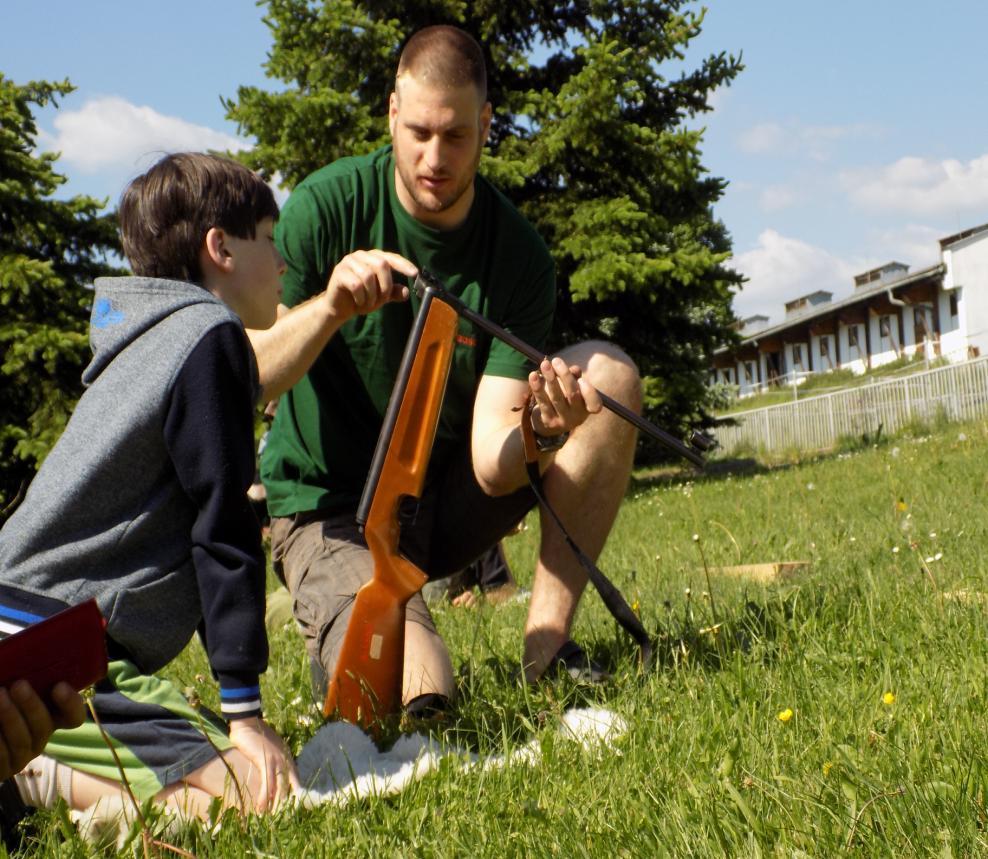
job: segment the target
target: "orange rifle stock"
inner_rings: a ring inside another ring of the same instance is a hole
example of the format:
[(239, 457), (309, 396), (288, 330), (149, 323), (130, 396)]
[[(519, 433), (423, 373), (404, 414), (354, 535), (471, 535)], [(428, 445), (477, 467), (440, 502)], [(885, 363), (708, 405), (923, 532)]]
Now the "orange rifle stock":
[(425, 292), (390, 400), (357, 516), (374, 563), (373, 578), (358, 590), (334, 675), (330, 679), (323, 709), (325, 717), (335, 716), (375, 731), (382, 718), (398, 711), (401, 701), (405, 612), (408, 599), (421, 589), (428, 576), (399, 554), (398, 508), (403, 496), (418, 497), (422, 490), (447, 381), (458, 318), (456, 310), (438, 300), (431, 290)]

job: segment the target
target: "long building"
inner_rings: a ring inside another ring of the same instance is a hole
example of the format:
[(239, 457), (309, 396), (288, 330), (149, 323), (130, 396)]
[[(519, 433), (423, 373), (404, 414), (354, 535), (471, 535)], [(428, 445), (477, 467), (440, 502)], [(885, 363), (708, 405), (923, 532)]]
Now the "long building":
[(767, 316), (749, 317), (737, 323), (742, 339), (740, 347), (715, 353), (709, 382), (736, 386), (740, 397), (762, 391), (772, 385), (798, 383), (811, 374), (846, 368), (858, 374), (905, 357), (943, 358), (953, 363), (988, 353), (988, 223), (939, 240), (940, 263), (911, 273), (907, 265), (893, 261), (856, 276), (852, 295), (833, 302), (831, 292), (817, 291), (786, 302), (783, 322), (769, 326)]

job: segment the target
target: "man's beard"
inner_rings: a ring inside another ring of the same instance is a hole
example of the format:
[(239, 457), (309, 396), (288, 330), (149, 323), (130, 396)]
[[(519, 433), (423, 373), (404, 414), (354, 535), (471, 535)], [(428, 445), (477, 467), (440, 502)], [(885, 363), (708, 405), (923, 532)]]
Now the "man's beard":
[(436, 214), (446, 211), (454, 206), (470, 188), (473, 182), (480, 159), (479, 149), (471, 167), (464, 175), (458, 184), (440, 195), (431, 192), (425, 191), (419, 187), (414, 167), (409, 169), (403, 162), (396, 150), (395, 159), (399, 176), (405, 189), (417, 205), (424, 211)]

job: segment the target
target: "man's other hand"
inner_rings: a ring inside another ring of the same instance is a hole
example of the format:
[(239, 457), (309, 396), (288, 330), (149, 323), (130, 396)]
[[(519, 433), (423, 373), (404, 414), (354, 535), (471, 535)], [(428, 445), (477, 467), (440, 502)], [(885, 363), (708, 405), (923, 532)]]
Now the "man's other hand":
[(567, 365), (563, 359), (556, 357), (551, 360), (543, 359), (538, 370), (529, 374), (529, 387), (536, 400), (532, 415), (533, 428), (538, 435), (549, 437), (571, 431), (584, 422), (591, 413), (599, 413), (603, 406), (598, 392), (582, 375), (579, 367)]

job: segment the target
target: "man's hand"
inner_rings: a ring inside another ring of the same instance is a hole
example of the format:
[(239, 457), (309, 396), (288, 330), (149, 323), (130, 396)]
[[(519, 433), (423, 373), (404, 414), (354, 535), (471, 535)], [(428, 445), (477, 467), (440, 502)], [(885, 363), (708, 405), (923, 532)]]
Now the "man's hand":
[(574, 429), (584, 422), (590, 414), (601, 412), (602, 404), (598, 392), (589, 382), (582, 378), (580, 368), (576, 366), (568, 366), (563, 359), (556, 357), (551, 360), (543, 359), (538, 370), (529, 374), (529, 387), (535, 399), (535, 406), (532, 413), (532, 424), (536, 434), (546, 437), (556, 436)]
[(326, 292), (331, 315), (341, 323), (357, 315), (367, 315), (390, 301), (407, 300), (409, 293), (408, 288), (395, 283), (392, 276), (392, 269), (413, 278), (418, 275), (418, 269), (408, 260), (398, 254), (374, 249), (355, 251), (342, 258), (333, 270)]
[(408, 299), (408, 289), (393, 282), (393, 270), (414, 278), (419, 272), (411, 262), (397, 254), (378, 250), (353, 252), (341, 259), (334, 269), (325, 290), (294, 308), (279, 306), (278, 321), (268, 329), (247, 331), (255, 355), (264, 399), (275, 399), (287, 391), (301, 379), (342, 324), (356, 315), (367, 315), (389, 302)]
[(75, 727), (83, 722), (85, 711), (84, 702), (79, 694), (66, 683), (58, 683), (51, 693), (57, 709), (52, 713), (27, 681), (19, 680), (11, 686), (9, 690), (0, 688), (0, 782), (17, 773), (31, 760), (42, 752), (54, 729)]
[(253, 798), (255, 810), (260, 813), (273, 808), (290, 796), (293, 790), (301, 787), (294, 762), (282, 739), (259, 717), (232, 720), (230, 724), (230, 739), (234, 746), (257, 768), (260, 775), (260, 785)]

